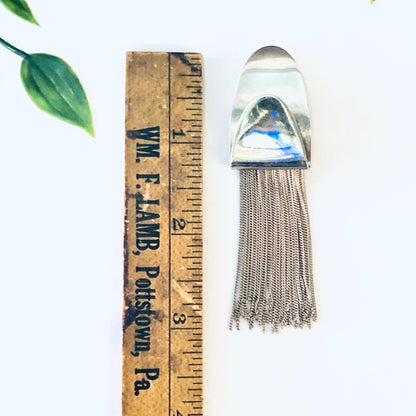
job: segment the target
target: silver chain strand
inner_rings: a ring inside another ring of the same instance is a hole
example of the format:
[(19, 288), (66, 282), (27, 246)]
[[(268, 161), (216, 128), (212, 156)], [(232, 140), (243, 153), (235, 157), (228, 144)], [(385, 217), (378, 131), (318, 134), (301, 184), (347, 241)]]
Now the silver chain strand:
[(290, 325), (297, 327), (310, 326), (317, 316), (313, 284), (311, 238), (303, 170), (297, 169), (278, 170), (260, 169), (242, 169), (240, 173), (240, 229), (238, 263), (233, 306), (230, 324), (230, 329), (235, 325), (239, 329), (241, 319), (247, 319), (250, 329), (259, 324), (265, 331), (270, 325), (273, 332), (277, 332), (281, 327)]

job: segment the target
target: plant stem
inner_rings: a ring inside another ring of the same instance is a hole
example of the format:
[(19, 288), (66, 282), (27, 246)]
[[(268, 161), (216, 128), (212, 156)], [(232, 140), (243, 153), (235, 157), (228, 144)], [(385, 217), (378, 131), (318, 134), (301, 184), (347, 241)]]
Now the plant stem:
[(1, 44), (6, 48), (16, 54), (22, 57), (23, 58), (25, 58), (29, 56), (27, 53), (17, 48), (6, 41), (0, 37), (0, 44)]

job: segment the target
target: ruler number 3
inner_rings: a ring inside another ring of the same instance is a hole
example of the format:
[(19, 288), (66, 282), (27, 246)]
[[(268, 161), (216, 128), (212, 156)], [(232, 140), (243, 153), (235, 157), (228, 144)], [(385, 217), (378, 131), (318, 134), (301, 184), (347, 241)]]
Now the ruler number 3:
[(173, 320), (174, 324), (184, 324), (186, 321), (186, 315), (182, 313), (183, 314), (174, 313), (173, 316)]

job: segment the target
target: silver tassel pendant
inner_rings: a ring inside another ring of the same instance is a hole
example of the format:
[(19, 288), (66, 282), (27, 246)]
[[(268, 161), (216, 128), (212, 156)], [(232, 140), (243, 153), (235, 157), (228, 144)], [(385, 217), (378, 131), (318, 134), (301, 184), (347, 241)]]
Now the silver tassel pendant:
[(308, 327), (317, 317), (313, 284), (311, 237), (303, 171), (310, 166), (310, 121), (305, 87), (296, 63), (286, 51), (276, 47), (267, 47), (259, 50), (251, 56), (243, 70), (232, 115), (231, 128), (233, 143), (231, 166), (240, 169), (240, 230), (237, 274), (230, 327), (235, 323), (238, 330), (241, 318), (247, 320), (251, 329), (255, 325), (278, 331), (282, 326)]

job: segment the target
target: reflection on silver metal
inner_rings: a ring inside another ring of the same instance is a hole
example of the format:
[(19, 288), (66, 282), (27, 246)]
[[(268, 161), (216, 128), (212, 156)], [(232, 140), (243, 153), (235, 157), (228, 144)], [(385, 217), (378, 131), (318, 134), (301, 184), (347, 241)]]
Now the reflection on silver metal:
[(244, 68), (237, 91), (236, 98), (231, 119), (232, 150), (231, 167), (236, 168), (308, 168), (310, 164), (311, 143), (310, 120), (306, 91), (303, 79), (293, 58), (283, 49), (273, 46), (269, 46), (260, 49), (250, 57)]

